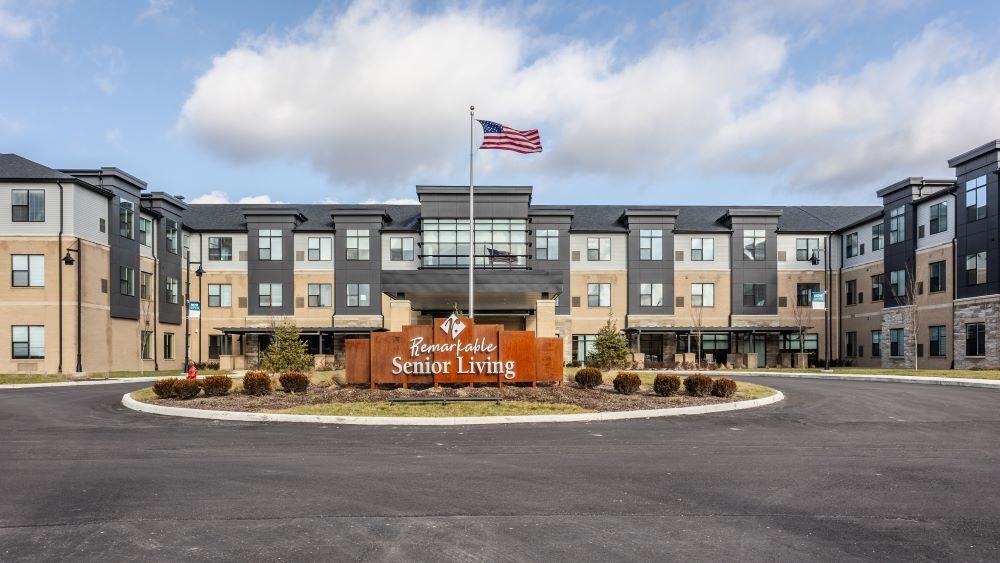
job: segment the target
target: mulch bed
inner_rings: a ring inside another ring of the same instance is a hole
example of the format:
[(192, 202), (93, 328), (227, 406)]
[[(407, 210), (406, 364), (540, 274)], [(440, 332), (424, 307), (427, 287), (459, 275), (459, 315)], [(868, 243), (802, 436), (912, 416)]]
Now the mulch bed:
[(190, 400), (164, 399), (155, 399), (148, 401), (153, 404), (212, 410), (224, 410), (253, 412), (282, 409), (304, 405), (343, 402), (383, 402), (394, 397), (427, 397), (470, 396), (489, 397), (502, 396), (504, 400), (577, 405), (590, 411), (618, 411), (665, 408), (733, 402), (737, 398), (694, 397), (684, 394), (668, 397), (661, 397), (654, 394), (651, 388), (643, 386), (634, 395), (622, 395), (615, 392), (609, 383), (594, 389), (582, 389), (573, 384), (539, 386), (533, 389), (529, 386), (505, 385), (502, 390), (494, 386), (478, 386), (474, 388), (463, 386), (418, 389), (386, 388), (371, 390), (367, 387), (342, 387), (334, 383), (326, 385), (312, 385), (305, 394), (289, 394), (278, 388), (271, 395), (256, 397), (237, 392), (221, 397), (206, 397), (202, 395)]

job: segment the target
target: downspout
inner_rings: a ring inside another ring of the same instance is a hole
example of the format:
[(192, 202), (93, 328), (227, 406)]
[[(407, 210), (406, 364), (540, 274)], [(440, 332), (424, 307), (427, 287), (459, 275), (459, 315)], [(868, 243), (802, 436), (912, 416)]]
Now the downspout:
[(951, 355), (950, 369), (955, 369), (955, 347), (957, 336), (955, 333), (955, 300), (957, 296), (958, 266), (957, 243), (957, 219), (958, 215), (957, 198), (957, 192), (952, 192), (954, 204), (954, 220), (951, 226), (953, 231), (952, 244), (952, 276), (953, 278), (951, 286), (952, 303), (951, 314), (952, 340), (951, 344), (952, 348)]
[(58, 346), (59, 350), (58, 373), (63, 373), (63, 263), (62, 265), (63, 249), (62, 240), (64, 232), (64, 188), (60, 181), (56, 183), (59, 188), (59, 200), (60, 204), (59, 221), (57, 262), (58, 266), (58, 291), (59, 295), (58, 304)]
[(153, 223), (154, 227), (153, 240), (151, 246), (152, 255), (154, 263), (154, 277), (153, 284), (154, 288), (153, 303), (153, 318), (152, 322), (153, 330), (153, 350), (154, 370), (159, 371), (158, 358), (158, 335), (157, 331), (158, 321), (158, 303), (160, 295), (159, 286), (159, 263), (157, 250), (158, 250), (160, 228), (159, 219)]
[[(200, 364), (203, 361), (202, 354), (204, 333), (202, 331), (202, 322), (203, 316), (199, 314), (198, 327), (198, 360)], [(203, 244), (203, 234), (198, 232), (199, 250), (199, 267), (201, 267), (201, 262), (203, 262), (202, 253), (204, 249)], [(199, 302), (201, 302), (203, 298), (203, 276), (198, 276), (198, 292)], [(320, 340), (322, 339), (322, 335), (320, 335)]]
[[(838, 361), (843, 360), (840, 356), (839, 337), (842, 321), (842, 314), (843, 300), (838, 297), (838, 305), (837, 328), (838, 336), (837, 341), (838, 345), (837, 356)], [(838, 286), (837, 291), (840, 292), (840, 283), (842, 283), (842, 275), (844, 260), (844, 244), (839, 244), (840, 257), (838, 269)], [(833, 319), (831, 319), (831, 326), (833, 323)]]
[(83, 373), (82, 362), (82, 269), (82, 242), (80, 237), (76, 237), (77, 251), (77, 319), (76, 342), (76, 373)]

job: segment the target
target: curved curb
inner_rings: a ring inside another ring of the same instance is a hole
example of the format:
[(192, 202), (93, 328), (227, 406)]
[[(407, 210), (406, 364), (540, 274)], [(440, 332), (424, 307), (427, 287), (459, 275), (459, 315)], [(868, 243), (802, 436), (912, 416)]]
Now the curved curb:
[[(735, 371), (727, 370), (723, 372), (710, 372), (743, 377), (769, 377), (826, 380), (872, 382), (909, 383), (919, 384), (1000, 389), (1000, 380), (922, 376), (880, 375), (854, 374), (833, 374), (809, 372), (771, 372)], [(653, 373), (669, 373), (681, 375), (706, 372), (682, 371), (665, 371)]]
[(414, 425), (427, 426), (481, 425), (556, 422), (585, 422), (642, 419), (732, 411), (758, 407), (780, 402), (786, 397), (779, 391), (765, 398), (709, 405), (646, 410), (546, 415), (524, 415), (469, 417), (372, 417), (254, 413), (227, 411), (217, 411), (155, 405), (138, 401), (132, 398), (130, 393), (123, 394), (122, 405), (136, 411), (152, 414), (214, 420), (254, 422), (285, 422), (360, 425), (401, 426)]
[[(91, 380), (86, 379), (75, 381), (69, 381), (42, 383), (20, 384), (0, 384), (0, 390), (9, 389), (20, 389), (41, 388), (64, 387), (129, 383), (153, 382), (165, 378), (183, 379), (187, 376), (182, 375), (172, 376), (166, 375), (162, 376), (97, 379)], [(237, 379), (242, 378), (242, 375), (229, 375), (230, 378)], [(198, 376), (198, 379), (204, 379), (205, 376)]]

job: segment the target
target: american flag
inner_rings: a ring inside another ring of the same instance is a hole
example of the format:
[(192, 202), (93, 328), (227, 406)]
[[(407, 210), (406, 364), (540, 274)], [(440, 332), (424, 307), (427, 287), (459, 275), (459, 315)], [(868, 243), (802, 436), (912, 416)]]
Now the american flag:
[(486, 250), (489, 257), (490, 263), (501, 262), (501, 263), (514, 264), (517, 262), (517, 257), (506, 251), (499, 250), (494, 248), (486, 247)]
[(524, 154), (529, 153), (542, 152), (538, 130), (528, 130), (520, 131), (495, 122), (483, 120), (477, 120), (483, 126), (484, 138), (480, 149), (491, 149), (508, 150)]

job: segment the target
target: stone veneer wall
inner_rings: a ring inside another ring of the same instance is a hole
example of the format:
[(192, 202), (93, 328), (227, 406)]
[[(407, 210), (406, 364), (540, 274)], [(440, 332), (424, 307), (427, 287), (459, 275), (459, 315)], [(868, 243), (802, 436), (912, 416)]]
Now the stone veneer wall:
[[(881, 362), (883, 367), (898, 368), (912, 368), (914, 357), (914, 335), (909, 325), (912, 307), (903, 307), (885, 308), (882, 313)], [(903, 348), (903, 357), (890, 357), (891, 345), (890, 332), (891, 328), (904, 328)], [(859, 345), (862, 341), (859, 334)]]
[(379, 315), (349, 316), (335, 315), (333, 327), (372, 327), (376, 328), (383, 327), (383, 317)]
[[(1000, 356), (998, 346), (998, 322), (1000, 318), (1000, 297), (995, 296), (981, 298), (957, 300), (954, 304), (953, 346), (954, 368), (959, 369), (988, 368), (993, 369), (1000, 369)], [(986, 322), (985, 356), (967, 358), (965, 354), (965, 324), (975, 322)]]
[(555, 327), (555, 331), (559, 334), (563, 341), (564, 362), (568, 363), (572, 361), (572, 318), (568, 315), (556, 315), (554, 321)]

